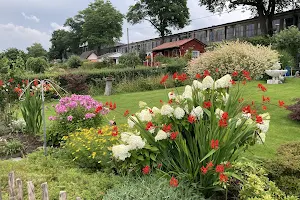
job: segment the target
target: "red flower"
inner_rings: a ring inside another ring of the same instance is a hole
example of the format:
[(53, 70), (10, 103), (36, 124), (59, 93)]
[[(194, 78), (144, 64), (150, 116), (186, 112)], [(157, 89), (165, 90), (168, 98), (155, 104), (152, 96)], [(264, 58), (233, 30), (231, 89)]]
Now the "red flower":
[(208, 70), (204, 70), (204, 75), (202, 76), (207, 77), (205, 76), (210, 76), (210, 72)]
[(210, 146), (212, 147), (210, 148), (217, 150), (219, 147), (219, 141), (217, 140), (213, 140), (212, 138)]
[(239, 98), (241, 99), (238, 99), (239, 104), (240, 103), (244, 101), (244, 98)]
[(115, 136), (113, 137), (118, 136), (118, 127), (117, 126), (113, 126), (112, 132), (112, 136)]
[(124, 113), (124, 117), (128, 116), (129, 114), (129, 110), (126, 110)]
[(255, 110), (251, 110), (250, 114), (252, 115), (256, 115), (257, 113), (257, 111)]
[(163, 102), (164, 101), (160, 100), (160, 103), (163, 104)]
[(187, 75), (184, 73), (182, 74), (177, 77), (179, 81), (183, 82), (184, 81), (187, 79)]
[(178, 185), (178, 180), (174, 177), (171, 178), (169, 183), (171, 187), (177, 187)]
[(104, 108), (102, 106), (98, 106), (95, 110), (95, 113), (97, 114)]
[(102, 135), (103, 133), (101, 129), (98, 130), (98, 135)]
[(219, 122), (219, 127), (227, 127), (227, 125), (228, 125), (226, 120), (224, 119), (220, 119)]
[(228, 160), (225, 165), (225, 168), (231, 168), (231, 164)]
[(222, 165), (217, 165), (216, 168), (216, 172), (219, 173), (223, 173), (225, 169), (224, 170), (224, 165), (220, 164)]
[(267, 88), (261, 84), (258, 84), (258, 88), (260, 88), (263, 92), (267, 91)]
[(116, 108), (116, 103), (108, 102), (106, 102), (106, 106), (109, 106), (110, 111), (111, 110), (115, 110)]
[(142, 173), (145, 175), (149, 174), (151, 169), (150, 170), (150, 166), (146, 165), (148, 166), (146, 166), (142, 169)]
[(152, 122), (148, 122), (146, 125), (146, 130), (148, 131), (154, 127), (153, 123)]
[(263, 122), (263, 118), (261, 116), (257, 115), (256, 118), (256, 123), (262, 124)]
[(34, 83), (33, 81), (35, 87), (36, 86), (38, 85), (38, 79), (34, 79)]
[(173, 78), (174, 80), (178, 78), (178, 73), (176, 71), (173, 75)]
[(0, 87), (2, 87), (4, 83), (2, 82), (4, 81), (0, 80)]
[(201, 173), (204, 175), (208, 172), (208, 168), (203, 166), (201, 168)]
[(189, 123), (193, 124), (196, 120), (195, 116), (189, 115), (188, 118)]
[(201, 79), (201, 74), (197, 73), (195, 76), (196, 79)]
[(224, 174), (222, 172), (219, 176), (220, 183), (221, 182), (227, 182), (228, 181), (228, 177)]
[(18, 87), (17, 87), (13, 90), (19, 95), (21, 95), (22, 91), (22, 89)]
[(242, 84), (245, 85), (246, 85), (246, 81), (243, 81)]
[(177, 138), (178, 132), (172, 132), (170, 135), (170, 139), (173, 140), (175, 140)]
[(228, 118), (228, 112), (224, 112), (222, 115), (222, 119), (227, 120), (228, 120), (229, 116)]
[(170, 76), (167, 75), (163, 76), (160, 82), (160, 84), (164, 84), (167, 80), (169, 77)]
[(267, 110), (267, 106), (263, 105), (262, 108), (263, 110)]
[(234, 85), (237, 83), (233, 80), (230, 80), (230, 82), (233, 86)]
[(285, 105), (285, 102), (280, 100), (277, 102), (279, 102), (279, 106), (282, 107)]
[(168, 104), (172, 104), (173, 102), (173, 100), (171, 98), (168, 102)]
[(149, 109), (149, 113), (152, 114), (153, 114), (155, 113), (151, 110), (153, 109)]
[(250, 72), (245, 70), (242, 71), (244, 77), (246, 77), (246, 78), (250, 76)]
[(206, 108), (210, 108), (211, 106), (211, 102), (210, 101), (206, 101), (206, 103), (205, 101), (203, 107)]
[(233, 78), (234, 77), (238, 76), (238, 72), (236, 71), (235, 70), (232, 74)]
[(172, 124), (168, 124), (170, 125), (163, 125), (163, 126), (162, 130), (167, 133), (171, 131), (172, 127)]
[(219, 70), (217, 67), (215, 70), (218, 74)]
[(207, 162), (207, 167), (208, 169), (213, 167), (214, 165), (212, 161), (211, 160), (208, 164)]
[(11, 78), (7, 81), (11, 83), (15, 80), (12, 78)]
[(251, 106), (249, 105), (245, 107), (242, 109), (243, 112), (247, 114), (250, 113), (251, 113)]
[(263, 96), (263, 102), (270, 102), (270, 98), (268, 97)]
[(162, 163), (158, 163), (160, 164), (157, 164), (157, 168), (160, 169), (162, 167)]

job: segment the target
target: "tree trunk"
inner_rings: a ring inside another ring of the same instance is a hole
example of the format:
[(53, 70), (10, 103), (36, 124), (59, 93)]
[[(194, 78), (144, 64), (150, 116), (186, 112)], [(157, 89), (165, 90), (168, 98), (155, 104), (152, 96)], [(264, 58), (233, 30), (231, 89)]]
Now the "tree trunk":
[(269, 36), (273, 36), (273, 15), (271, 14), (269, 14), (267, 18), (268, 18), (267, 23), (268, 27), (267, 25), (268, 30), (268, 34)]
[(163, 30), (161, 33), (161, 44), (165, 43), (165, 34)]
[(259, 17), (260, 27), (262, 36), (263, 35), (267, 35), (268, 33), (267, 28), (266, 24), (267, 26), (267, 18), (264, 13), (264, 11), (263, 13), (264, 8), (263, 6), (259, 6), (258, 8), (257, 6), (257, 9)]

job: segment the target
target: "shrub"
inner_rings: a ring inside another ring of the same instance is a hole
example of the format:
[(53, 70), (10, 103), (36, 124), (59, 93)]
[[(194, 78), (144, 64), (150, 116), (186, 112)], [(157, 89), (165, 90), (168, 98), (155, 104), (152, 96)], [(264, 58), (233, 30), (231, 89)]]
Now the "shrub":
[(110, 150), (112, 146), (116, 144), (120, 138), (116, 131), (124, 130), (125, 125), (117, 126), (111, 126), (107, 125), (102, 127), (96, 128), (85, 129), (81, 129), (69, 134), (69, 136), (66, 136), (62, 139), (65, 139), (65, 148), (71, 155), (74, 159), (74, 161), (82, 167), (97, 169), (100, 169), (106, 167), (110, 168), (111, 152)]
[(111, 66), (111, 64), (110, 63), (105, 61), (101, 62), (93, 62), (87, 61), (89, 62), (84, 62), (81, 67), (83, 69), (98, 69), (107, 68)]
[(71, 93), (78, 94), (85, 94), (88, 92), (89, 88), (87, 81), (87, 76), (83, 75), (78, 75), (72, 74), (68, 75), (62, 76), (60, 80), (61, 86), (62, 87), (66, 88), (67, 91)]
[(23, 145), (19, 140), (15, 139), (11, 140), (7, 140), (9, 141), (4, 140), (0, 140), (0, 156), (11, 156), (17, 153), (19, 153), (23, 151)]
[(22, 102), (21, 100), (20, 108), (24, 121), (25, 119), (26, 125), (26, 132), (29, 134), (39, 134), (42, 123), (42, 96), (40, 92), (38, 91), (30, 91), (28, 88), (25, 92), (24, 100)]
[[(213, 189), (220, 188), (227, 182), (231, 171), (229, 163), (237, 159), (239, 155), (245, 148), (258, 142), (264, 142), (266, 133), (268, 131), (270, 118), (268, 113), (258, 115), (253, 113), (254, 108), (250, 105), (243, 105), (238, 103), (239, 95), (239, 86), (229, 90), (229, 94), (226, 92), (232, 83), (231, 76), (228, 74), (215, 82), (209, 75), (201, 82), (195, 80), (191, 86), (186, 86), (184, 93), (180, 95), (170, 91), (169, 96), (170, 102), (164, 103), (161, 109), (155, 108), (150, 108), (145, 104), (140, 106), (144, 109), (128, 119), (129, 127), (136, 128), (140, 138), (139, 141), (144, 140), (152, 147), (159, 149), (157, 161), (150, 163), (150, 167), (160, 162), (164, 171), (179, 174), (190, 181), (195, 182), (203, 189), (205, 194), (209, 195)], [(123, 144), (112, 149), (114, 157), (118, 160), (122, 161), (130, 158), (132, 146), (125, 141)], [(162, 84), (168, 79), (167, 75), (161, 81)], [(176, 79), (180, 80), (178, 76), (174, 75)]]
[(81, 66), (82, 64), (82, 62), (79, 56), (73, 55), (69, 57), (67, 61), (67, 64), (69, 68), (77, 68)]
[(35, 73), (44, 73), (45, 70), (48, 66), (48, 64), (46, 60), (42, 58), (35, 58), (31, 57), (27, 59), (26, 64), (26, 68), (29, 70), (33, 71)]
[(129, 53), (122, 55), (119, 59), (119, 63), (124, 66), (127, 67), (129, 67), (134, 68), (142, 63), (142, 62), (139, 57), (136, 53)]
[(292, 120), (300, 121), (300, 99), (298, 99), (297, 103), (296, 103), (293, 105), (288, 106), (287, 109), (288, 110), (292, 112), (289, 114), (289, 118)]
[(254, 36), (256, 37), (245, 38), (244, 41), (245, 41), (252, 44), (253, 45), (258, 46), (256, 45), (269, 46), (273, 43), (274, 43), (274, 38), (269, 36)]
[(202, 73), (206, 70), (213, 72), (218, 71), (217, 75), (222, 76), (226, 74), (230, 74), (236, 71), (241, 72), (242, 70), (246, 70), (251, 72), (251, 76), (255, 78), (260, 77), (264, 74), (266, 69), (270, 69), (275, 63), (279, 61), (279, 55), (277, 51), (271, 49), (271, 47), (259, 46), (255, 46), (251, 44), (244, 42), (235, 41), (233, 42), (224, 42), (217, 45), (212, 51), (208, 51), (204, 53), (198, 58), (191, 61), (187, 67), (187, 72), (192, 78), (198, 73)]
[(293, 57), (289, 52), (285, 50), (281, 50), (280, 52), (279, 50), (280, 56), (280, 62), (282, 66), (282, 68), (291, 67), (295, 67), (295, 61)]
[(134, 199), (138, 200), (156, 200), (160, 199), (160, 200), (164, 199), (183, 200), (181, 199), (188, 200), (204, 200), (203, 195), (197, 191), (191, 186), (187, 184), (180, 184), (179, 187), (175, 188), (169, 186), (169, 180), (153, 175), (149, 176), (137, 177), (136, 178), (130, 177), (129, 178), (125, 177), (123, 181), (119, 184), (115, 185), (112, 189), (108, 190), (106, 195), (103, 198), (103, 200), (110, 200), (115, 199), (130, 200)]
[(272, 199), (283, 200), (296, 200), (297, 198), (292, 196), (288, 197), (276, 186), (274, 182), (270, 181), (267, 176), (267, 174), (263, 167), (250, 161), (240, 162), (234, 164), (233, 167), (239, 177), (242, 178), (242, 182), (238, 182), (235, 186), (238, 190), (240, 199), (243, 200), (253, 199), (260, 200)]
[(71, 133), (80, 128), (84, 129), (86, 128), (99, 127), (103, 120), (103, 115), (106, 115), (109, 111), (107, 108), (103, 107), (102, 103), (95, 101), (91, 96), (79, 95), (73, 95), (70, 97), (65, 97), (61, 99), (59, 103), (55, 107), (56, 116), (50, 116), (49, 120), (53, 121), (50, 128), (48, 135), (48, 142), (52, 145), (56, 146), (60, 144), (63, 136), (67, 136), (70, 132)]
[(284, 191), (286, 194), (293, 195), (300, 197), (300, 148), (300, 142), (291, 142), (293, 143), (288, 143), (280, 146), (277, 151), (277, 157), (273, 160), (269, 160), (265, 163), (265, 167), (269, 170), (269, 175), (270, 179), (274, 181), (282, 191)]

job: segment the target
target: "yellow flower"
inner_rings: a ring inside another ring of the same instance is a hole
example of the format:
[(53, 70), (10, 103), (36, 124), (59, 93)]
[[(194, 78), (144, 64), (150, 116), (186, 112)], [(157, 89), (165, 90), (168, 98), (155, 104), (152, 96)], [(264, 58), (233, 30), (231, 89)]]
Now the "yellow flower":
[(93, 152), (92, 155), (93, 160), (94, 159), (96, 155), (96, 152)]

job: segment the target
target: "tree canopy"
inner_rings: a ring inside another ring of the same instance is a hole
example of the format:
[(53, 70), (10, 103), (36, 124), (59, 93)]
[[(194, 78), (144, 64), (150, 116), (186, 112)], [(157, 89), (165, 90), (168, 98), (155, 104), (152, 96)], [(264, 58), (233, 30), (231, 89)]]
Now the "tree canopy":
[(181, 29), (182, 28), (189, 24), (189, 10), (187, 6), (187, 0), (138, 0), (134, 5), (130, 6), (129, 10), (127, 14), (127, 18), (128, 22), (132, 24), (136, 24), (140, 23), (145, 20), (151, 23), (154, 28), (155, 28), (162, 38), (163, 43), (165, 36), (172, 33), (170, 29), (171, 28)]
[(47, 51), (44, 49), (40, 43), (34, 43), (33, 45), (27, 48), (28, 54), (28, 56), (33, 57), (45, 57), (47, 55)]
[(49, 58), (52, 59), (62, 59), (68, 57), (66, 56), (68, 49), (69, 51), (71, 41), (70, 36), (70, 32), (63, 30), (57, 30), (52, 33), (52, 37), (50, 40), (52, 44), (50, 49), (49, 52)]
[(260, 23), (261, 32), (265, 35), (269, 34), (269, 35), (273, 36), (273, 26), (272, 24), (274, 16), (277, 12), (283, 12), (281, 11), (288, 9), (286, 8), (291, 8), (295, 9), (300, 7), (300, 3), (299, 1), (289, 0), (199, 0), (201, 6), (206, 6), (210, 11), (215, 12), (220, 12), (224, 10), (224, 9), (228, 9), (231, 11), (238, 7), (239, 6), (243, 6), (243, 8), (251, 10), (253, 14), (259, 17)]

